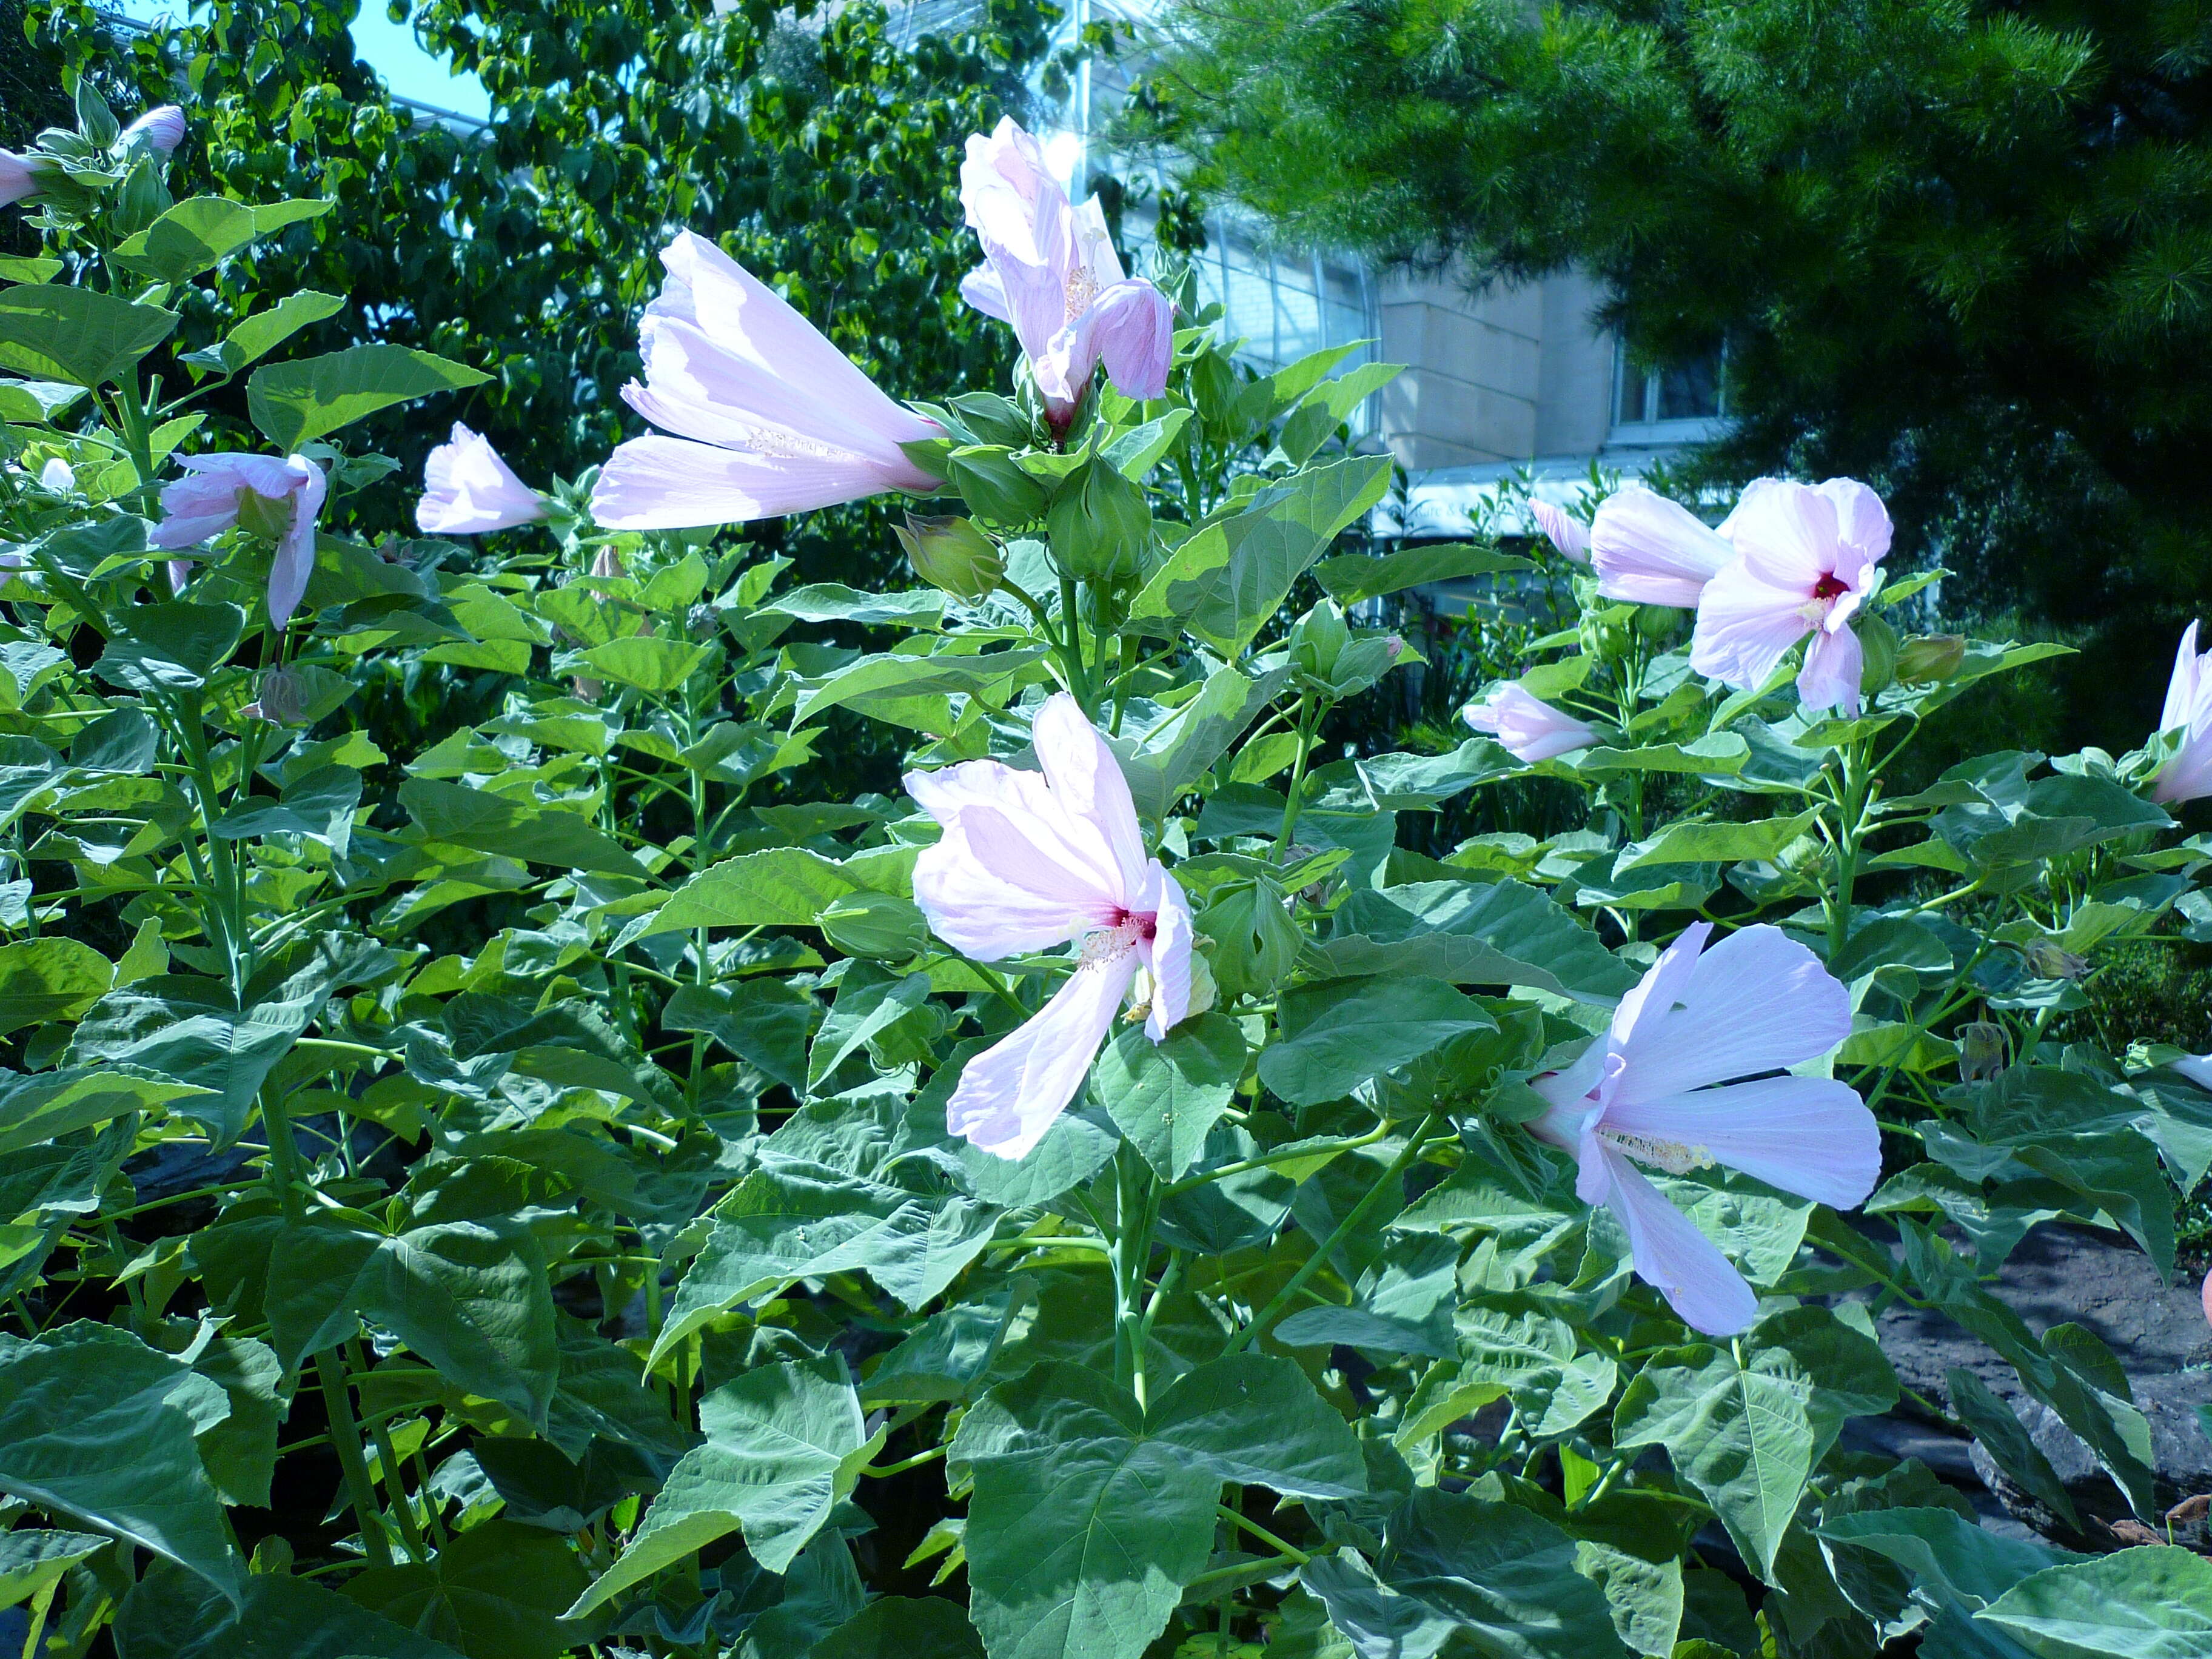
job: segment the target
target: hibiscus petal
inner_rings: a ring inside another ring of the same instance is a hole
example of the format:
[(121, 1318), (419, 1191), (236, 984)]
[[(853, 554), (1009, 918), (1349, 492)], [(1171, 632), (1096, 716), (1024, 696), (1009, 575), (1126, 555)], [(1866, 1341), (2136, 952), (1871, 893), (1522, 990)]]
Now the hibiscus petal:
[(1641, 485), (1630, 485), (1608, 496), (1598, 508), (1590, 534), (1591, 562), (1598, 574), (1601, 592), (1614, 599), (1686, 608), (1696, 606), (1704, 585), (1736, 556), (1728, 542), (1680, 505)]
[(287, 464), (294, 477), (293, 517), (290, 527), (278, 545), (269, 577), (267, 600), (271, 626), (280, 631), (287, 626), (302, 599), (314, 568), (318, 517), (327, 494), (327, 479), (320, 466), (296, 454)]
[(1855, 1090), (1836, 1079), (1783, 1076), (1607, 1107), (1601, 1129), (1702, 1150), (1718, 1161), (1778, 1188), (1839, 1209), (1857, 1206), (1872, 1190), (1882, 1172), (1879, 1126)]
[(1158, 890), (1155, 903), (1155, 933), (1149, 944), (1142, 947), (1144, 964), (1152, 978), (1152, 994), (1146, 1030), (1153, 1041), (1159, 1042), (1189, 1014), (1193, 921), (1187, 896), (1176, 879), (1157, 866)]
[(1006, 1159), (1019, 1159), (1035, 1147), (1064, 1110), (1085, 1076), (1139, 965), (1135, 951), (1123, 951), (1110, 960), (1079, 967), (1040, 1012), (996, 1045), (968, 1062), (947, 1104), (947, 1130)]
[(1062, 691), (1045, 700), (1031, 726), (1033, 747), (1056, 802), (1067, 816), (1097, 835), (1107, 850), (1120, 884), (1111, 896), (1129, 908), (1147, 879), (1148, 860), (1128, 785), (1111, 750), (1072, 696)]
[(1856, 634), (1846, 627), (1834, 630), (1815, 629), (1796, 681), (1802, 702), (1808, 711), (1838, 708), (1855, 714), (1861, 703), (1863, 672), (1863, 650)]
[(1881, 499), (1873, 489), (1856, 479), (1840, 477), (1826, 480), (1815, 489), (1833, 505), (1838, 543), (1869, 564), (1882, 562), (1892, 544), (1893, 526)]
[(1743, 690), (1760, 686), (1785, 653), (1813, 628), (1802, 609), (1810, 602), (1811, 583), (1795, 592), (1771, 585), (1746, 560), (1739, 560), (1717, 574), (1701, 592), (1692, 644), (1692, 665), (1695, 672)]
[(1629, 1061), (1613, 1101), (1647, 1101), (1801, 1063), (1829, 1050), (1849, 1033), (1850, 1017), (1849, 994), (1808, 948), (1763, 923), (1731, 934), (1702, 953), (1682, 988), (1677, 1009), (1651, 1011), (1637, 1022), (1632, 1039), (1619, 1046)]
[(1620, 1154), (1607, 1149), (1602, 1154), (1611, 1190), (1607, 1204), (1622, 1221), (1629, 1236), (1633, 1266), (1637, 1274), (1662, 1292), (1678, 1316), (1694, 1328), (1713, 1336), (1734, 1335), (1748, 1328), (1757, 1315), (1757, 1297), (1742, 1275), (1711, 1241)]
[(1610, 1026), (1611, 1046), (1619, 1052), (1634, 1041), (1638, 1026), (1649, 1019), (1653, 1027), (1681, 1000), (1694, 975), (1698, 962), (1713, 932), (1713, 924), (1703, 921), (1689, 924), (1619, 1003)]
[(1012, 319), (1006, 291), (995, 268), (987, 261), (969, 272), (962, 280), (960, 289), (963, 300), (974, 309), (998, 321), (1011, 323)]
[(1815, 488), (1787, 481), (1775, 481), (1764, 489), (1746, 491), (1730, 518), (1731, 539), (1737, 552), (1761, 580), (1808, 595), (1821, 576), (1834, 569), (1839, 543), (1837, 503)]
[(2198, 622), (2193, 619), (2183, 634), (2172, 670), (2162, 711), (2159, 730), (2163, 732), (2190, 725), (2197, 714), (2203, 669), (2197, 651)]
[(604, 465), (592, 493), (591, 511), (599, 526), (617, 529), (664, 529), (745, 522), (809, 511), (899, 488), (875, 465), (852, 458), (775, 457), (649, 434), (619, 445)]

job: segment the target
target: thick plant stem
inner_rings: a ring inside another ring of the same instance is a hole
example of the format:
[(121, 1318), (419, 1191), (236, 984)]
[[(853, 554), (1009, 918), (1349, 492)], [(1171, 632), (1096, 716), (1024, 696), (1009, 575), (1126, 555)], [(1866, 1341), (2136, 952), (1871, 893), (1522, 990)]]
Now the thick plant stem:
[[(378, 1467), (404, 1546), (411, 1560), (424, 1563), (432, 1559), (410, 1506), (404, 1474), (389, 1435), (384, 1414), (374, 1414), (365, 1419), (378, 1456)], [(353, 1370), (364, 1375), (368, 1370), (356, 1337), (346, 1344)]]
[(1116, 1209), (1115, 1238), (1109, 1261), (1115, 1287), (1117, 1380), (1130, 1389), (1141, 1407), (1148, 1401), (1145, 1350), (1149, 1322), (1146, 1317), (1145, 1287), (1160, 1194), (1149, 1167), (1125, 1142), (1116, 1152)]
[(1401, 1176), (1428, 1141), (1439, 1119), (1431, 1112), (1413, 1132), (1407, 1144), (1376, 1182), (1252, 1320), (1223, 1346), (1224, 1358), (1244, 1350), (1291, 1302), (1299, 1291)]
[(351, 1409), (343, 1359), (337, 1347), (324, 1350), (315, 1357), (315, 1367), (331, 1425), (331, 1439), (339, 1460), (351, 1504), (360, 1525), (364, 1548), (372, 1566), (388, 1567), (394, 1562), (362, 1446), (360, 1431)]
[(1835, 847), (1835, 876), (1827, 897), (1829, 932), (1829, 957), (1832, 962), (1839, 956), (1849, 939), (1853, 906), (1853, 893), (1861, 842), (1864, 831), (1869, 785), (1859, 746), (1855, 743), (1843, 750), (1838, 797), (1839, 816)]

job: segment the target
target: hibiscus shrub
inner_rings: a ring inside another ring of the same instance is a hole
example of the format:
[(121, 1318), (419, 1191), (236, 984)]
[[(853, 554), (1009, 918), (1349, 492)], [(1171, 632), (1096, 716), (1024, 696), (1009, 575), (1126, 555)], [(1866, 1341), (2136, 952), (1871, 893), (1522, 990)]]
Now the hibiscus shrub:
[[(1133, 1659), (1146, 1655), (1867, 1655), (1902, 1637), (1936, 1654), (2173, 1653), (2203, 1625), (2208, 1565), (2169, 1544), (2111, 1550), (2171, 1505), (2118, 1361), (2081, 1325), (2032, 1332), (1990, 1283), (2032, 1224), (2108, 1228), (2172, 1271), (2175, 1207), (2212, 1164), (2208, 1073), (2173, 1050), (2059, 1048), (2046, 1035), (2114, 945), (2212, 927), (2199, 840), (2178, 840), (2166, 805), (2211, 787), (2212, 696), (2190, 641), (2157, 736), (2130, 756), (1991, 754), (1896, 797), (1883, 775), (1934, 710), (2056, 649), (1898, 632), (1882, 504), (1856, 483), (1761, 482), (1718, 530), (1634, 490), (1551, 524), (1546, 571), (1582, 608), (1449, 754), (1344, 754), (1322, 723), (1417, 654), (1359, 617), (1395, 591), (1532, 564), (1486, 546), (1332, 554), (1387, 487), (1388, 459), (1346, 452), (1342, 422), (1391, 373), (1326, 353), (1255, 379), (1215, 327), (1123, 271), (1093, 207), (1069, 204), (1018, 128), (971, 140), (963, 191), (986, 258), (965, 292), (1017, 331), (1025, 364), (1010, 392), (898, 404), (711, 240), (678, 235), (641, 325), (643, 434), (585, 478), (536, 490), (464, 428), (431, 458), (412, 539), (370, 547), (320, 527), (334, 499), (402, 486), (348, 427), (478, 372), (396, 345), (276, 356), (322, 299), (282, 299), (182, 358), (164, 352), (188, 289), (317, 203), (168, 199), (173, 110), (124, 129), (93, 97), (3, 173), (48, 250), (0, 266), (0, 1002), (10, 1068), (0, 1073), (0, 1606), (24, 1603), (27, 1653), (550, 1659), (557, 1654)], [(904, 530), (915, 586), (796, 586), (725, 526), (895, 489), (937, 499)], [(1992, 1348), (2111, 1476), (2101, 1511), (1970, 1370), (1939, 1401), (1900, 1388), (1876, 1322), (1894, 1305), (1940, 1310)], [(1927, 1467), (1846, 1447), (1846, 1423), (1901, 1410), (1974, 1437), (2040, 1510), (2050, 1541), (1995, 1540)], [(499, 678), (497, 713), (416, 753), (386, 754), (356, 716), (365, 686), (459, 669)], [(1588, 804), (1583, 828), (1412, 852), (1399, 832), (1451, 799), (1531, 777)], [(810, 799), (810, 764), (833, 710), (896, 733), (905, 796)], [(239, 376), (267, 453), (189, 453), (203, 397)]]

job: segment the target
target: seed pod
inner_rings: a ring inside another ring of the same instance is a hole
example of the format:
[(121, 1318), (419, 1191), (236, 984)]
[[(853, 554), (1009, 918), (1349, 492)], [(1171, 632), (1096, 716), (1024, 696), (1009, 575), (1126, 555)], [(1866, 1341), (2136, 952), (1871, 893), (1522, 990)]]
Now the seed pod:
[(1109, 462), (1094, 455), (1064, 483), (1050, 507), (1047, 524), (1054, 559), (1066, 574), (1097, 586), (1119, 586), (1141, 576), (1152, 534), (1152, 513), (1143, 490)]
[(887, 961), (908, 961), (927, 947), (928, 930), (925, 916), (912, 902), (890, 895), (861, 890), (835, 899), (817, 913), (816, 919), (829, 942), (845, 955)]
[(1954, 635), (1917, 635), (1905, 640), (1898, 651), (1894, 676), (1900, 684), (1913, 684), (1941, 683), (1954, 676), (1963, 665), (1966, 643), (1963, 637)]
[(969, 519), (953, 515), (924, 516), (908, 514), (903, 526), (894, 526), (916, 577), (958, 599), (974, 603), (994, 592), (1004, 578), (1005, 559), (999, 547)]
[(1860, 688), (1862, 696), (1869, 701), (1894, 682), (1899, 647), (1895, 629), (1881, 616), (1862, 612), (1854, 624), (1862, 648), (1863, 661)]
[(1958, 1041), (1958, 1066), (1962, 1081), (1973, 1082), (1994, 1077), (2005, 1069), (2007, 1046), (2003, 1029), (1993, 1024), (1978, 1021), (1966, 1024), (1960, 1030)]

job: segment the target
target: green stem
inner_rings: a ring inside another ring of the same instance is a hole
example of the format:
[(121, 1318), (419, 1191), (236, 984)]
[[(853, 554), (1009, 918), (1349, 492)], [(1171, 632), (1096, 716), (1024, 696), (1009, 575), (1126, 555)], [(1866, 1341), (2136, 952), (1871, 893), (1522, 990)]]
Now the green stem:
[(1386, 1120), (1367, 1134), (1332, 1143), (1304, 1146), (1240, 1161), (1172, 1183), (1163, 1190), (1162, 1198), (1170, 1198), (1186, 1191), (1235, 1175), (1315, 1158), (1330, 1158), (1376, 1143), (1387, 1138), (1389, 1127)]
[(1302, 1566), (1310, 1563), (1312, 1557), (1244, 1516), (1238, 1510), (1224, 1504), (1217, 1504), (1218, 1515), (1268, 1546), (1280, 1554), (1296, 1562)]
[(1425, 1146), (1440, 1117), (1433, 1112), (1423, 1120), (1395, 1159), (1375, 1184), (1261, 1310), (1224, 1346), (1223, 1358), (1238, 1352), (1249, 1345), (1291, 1303), (1305, 1285), (1396, 1183)]
[[(388, 1431), (386, 1413), (371, 1413), (364, 1419), (378, 1456), (378, 1471), (389, 1498), (392, 1511), (398, 1525), (404, 1546), (412, 1561), (427, 1562), (431, 1558), (412, 1511), (403, 1471)], [(346, 1344), (351, 1371), (364, 1375), (369, 1370), (356, 1336)]]
[(1274, 860), (1279, 863), (1285, 860), (1299, 813), (1303, 782), (1310, 756), (1313, 738), (1320, 720), (1307, 695), (1302, 693), (1297, 708), (1297, 747), (1290, 781), (1285, 811), (1274, 850)]
[(359, 1523), (364, 1548), (372, 1566), (388, 1567), (394, 1565), (389, 1541), (385, 1531), (348, 1394), (343, 1360), (335, 1346), (315, 1355), (315, 1368), (331, 1425), (331, 1438), (340, 1462), (350, 1502)]
[(1848, 941), (1853, 908), (1853, 892), (1862, 840), (1866, 831), (1869, 781), (1863, 767), (1863, 744), (1855, 741), (1842, 750), (1834, 879), (1828, 897), (1830, 960), (1838, 959)]
[(878, 1478), (887, 1477), (927, 1464), (945, 1455), (949, 1449), (949, 1443), (926, 1450), (888, 1465), (870, 1466), (860, 1470), (863, 1475)]

